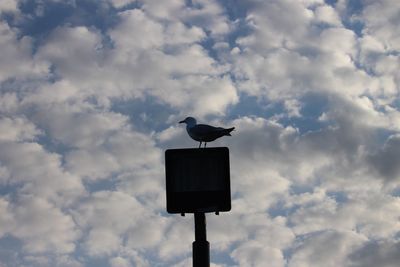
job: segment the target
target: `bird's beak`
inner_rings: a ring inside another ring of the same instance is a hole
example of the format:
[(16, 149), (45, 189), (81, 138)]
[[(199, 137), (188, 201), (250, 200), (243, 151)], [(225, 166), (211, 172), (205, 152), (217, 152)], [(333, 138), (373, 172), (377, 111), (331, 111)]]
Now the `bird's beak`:
[(183, 120), (178, 123), (184, 123), (186, 121), (184, 120)]

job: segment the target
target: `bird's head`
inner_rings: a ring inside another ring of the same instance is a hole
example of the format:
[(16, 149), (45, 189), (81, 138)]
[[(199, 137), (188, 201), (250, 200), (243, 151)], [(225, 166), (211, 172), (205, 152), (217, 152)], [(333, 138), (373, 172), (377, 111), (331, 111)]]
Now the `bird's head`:
[(195, 118), (191, 117), (188, 117), (183, 120), (178, 123), (185, 123), (189, 126), (193, 126), (197, 124), (195, 123), (197, 123)]

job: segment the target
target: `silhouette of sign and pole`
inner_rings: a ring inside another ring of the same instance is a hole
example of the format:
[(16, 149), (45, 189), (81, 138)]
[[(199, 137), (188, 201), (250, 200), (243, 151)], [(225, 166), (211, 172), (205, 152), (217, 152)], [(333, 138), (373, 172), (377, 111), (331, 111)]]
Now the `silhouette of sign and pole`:
[(206, 234), (206, 218), (205, 213), (210, 212), (215, 212), (218, 216), (219, 212), (230, 211), (231, 207), (230, 179), (229, 156), (229, 151), (227, 147), (214, 147), (212, 148), (178, 149), (172, 149), (166, 150), (165, 155), (166, 179), (167, 212), (177, 214), (194, 213), (195, 233), (195, 240), (193, 243), (193, 267), (210, 267), (210, 249)]

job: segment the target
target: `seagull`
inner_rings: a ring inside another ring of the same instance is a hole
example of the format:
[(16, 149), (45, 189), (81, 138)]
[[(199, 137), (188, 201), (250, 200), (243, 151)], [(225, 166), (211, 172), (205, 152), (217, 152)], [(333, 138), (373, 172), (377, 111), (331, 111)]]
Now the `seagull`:
[(200, 149), (202, 142), (205, 142), (204, 147), (206, 147), (206, 143), (209, 142), (213, 141), (223, 136), (231, 136), (230, 132), (234, 130), (234, 127), (228, 128), (216, 127), (208, 125), (202, 124), (197, 124), (197, 122), (195, 118), (191, 117), (187, 117), (187, 118), (179, 122), (180, 123), (186, 123), (186, 128), (187, 132), (191, 138), (195, 140), (200, 142), (199, 147)]

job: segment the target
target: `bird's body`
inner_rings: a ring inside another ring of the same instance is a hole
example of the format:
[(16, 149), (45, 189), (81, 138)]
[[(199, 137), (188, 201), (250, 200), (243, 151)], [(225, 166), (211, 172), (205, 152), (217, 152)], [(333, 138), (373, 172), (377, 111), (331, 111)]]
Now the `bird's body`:
[(210, 142), (215, 140), (223, 136), (231, 136), (230, 132), (234, 130), (234, 127), (230, 128), (215, 127), (213, 126), (202, 124), (197, 124), (196, 120), (192, 117), (188, 117), (184, 120), (179, 122), (182, 123), (186, 123), (186, 128), (187, 132), (191, 138), (195, 140), (200, 142), (199, 148), (201, 146), (202, 142), (205, 142), (205, 147), (207, 142)]

